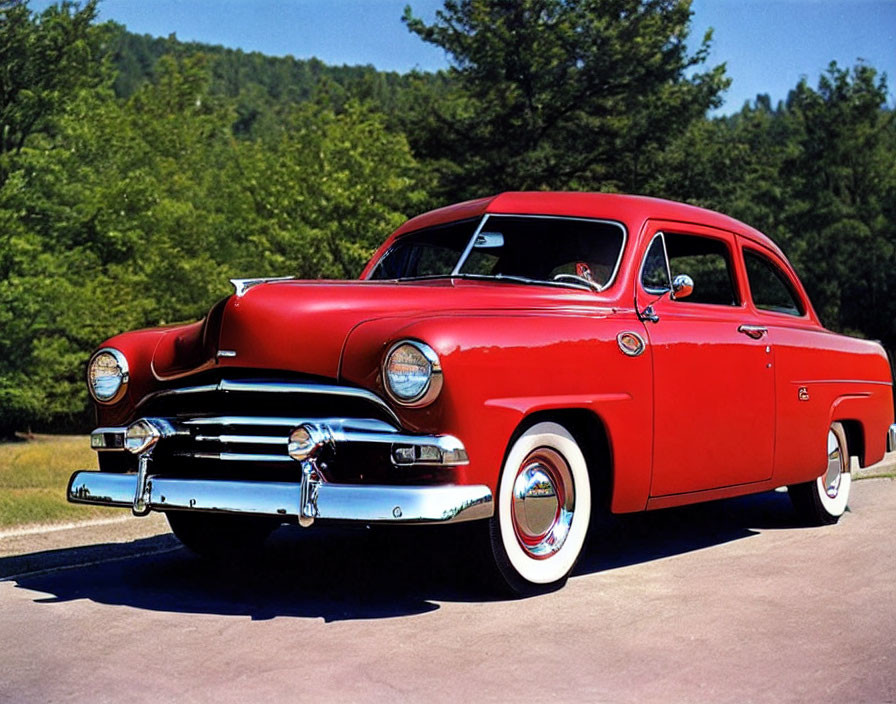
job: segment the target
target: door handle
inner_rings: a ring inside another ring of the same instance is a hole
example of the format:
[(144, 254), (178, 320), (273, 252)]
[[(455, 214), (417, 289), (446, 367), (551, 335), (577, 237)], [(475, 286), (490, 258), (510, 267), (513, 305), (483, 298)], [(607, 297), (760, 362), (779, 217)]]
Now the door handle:
[(737, 328), (738, 332), (742, 333), (753, 339), (759, 339), (767, 333), (767, 328), (759, 326), (742, 324)]

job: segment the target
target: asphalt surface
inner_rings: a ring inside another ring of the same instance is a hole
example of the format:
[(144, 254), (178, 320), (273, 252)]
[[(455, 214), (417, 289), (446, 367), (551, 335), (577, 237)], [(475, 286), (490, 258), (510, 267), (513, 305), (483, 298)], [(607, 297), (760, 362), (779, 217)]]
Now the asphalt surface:
[(850, 512), (835, 527), (799, 528), (785, 494), (775, 493), (613, 519), (588, 551), (564, 590), (516, 602), (492, 598), (479, 583), (464, 546), (438, 530), (336, 531), (281, 529), (251, 565), (213, 567), (181, 549), (159, 516), (0, 540), (0, 627), (0, 702), (275, 702), (312, 701), (557, 702), (896, 702), (896, 480), (869, 479), (854, 483)]

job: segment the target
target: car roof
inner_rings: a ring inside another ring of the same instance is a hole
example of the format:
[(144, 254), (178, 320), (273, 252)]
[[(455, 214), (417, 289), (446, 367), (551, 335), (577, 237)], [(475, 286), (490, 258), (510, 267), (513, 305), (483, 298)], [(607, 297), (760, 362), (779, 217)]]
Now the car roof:
[(778, 246), (766, 235), (740, 221), (715, 211), (678, 202), (646, 196), (585, 192), (505, 192), (492, 196), (468, 201), (433, 210), (408, 220), (393, 235), (397, 236), (427, 227), (489, 214), (523, 214), (602, 218), (621, 221), (631, 229), (640, 227), (644, 220), (648, 218), (706, 225), (736, 233), (784, 256)]

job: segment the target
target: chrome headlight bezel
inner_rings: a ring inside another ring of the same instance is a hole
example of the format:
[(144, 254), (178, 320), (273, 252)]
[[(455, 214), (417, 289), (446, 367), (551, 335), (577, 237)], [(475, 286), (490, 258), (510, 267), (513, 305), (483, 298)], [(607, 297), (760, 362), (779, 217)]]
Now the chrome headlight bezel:
[[(410, 407), (421, 407), (430, 404), (438, 397), (443, 385), (443, 378), (442, 367), (438, 356), (430, 346), (420, 341), (411, 339), (403, 339), (391, 345), (384, 357), (381, 370), (383, 386), (390, 399), (401, 406)], [(423, 359), (428, 367), (428, 376), (422, 386), (411, 395), (402, 395), (393, 387), (389, 370), (393, 355), (402, 347), (410, 347)]]
[[(88, 391), (95, 402), (105, 405), (114, 404), (121, 400), (126, 393), (129, 381), (129, 368), (127, 360), (122, 352), (112, 347), (106, 347), (98, 350), (92, 355), (88, 363), (86, 372)], [(93, 371), (98, 359), (103, 356), (111, 356), (119, 368), (119, 383), (111, 395), (103, 396), (98, 393), (93, 382)]]

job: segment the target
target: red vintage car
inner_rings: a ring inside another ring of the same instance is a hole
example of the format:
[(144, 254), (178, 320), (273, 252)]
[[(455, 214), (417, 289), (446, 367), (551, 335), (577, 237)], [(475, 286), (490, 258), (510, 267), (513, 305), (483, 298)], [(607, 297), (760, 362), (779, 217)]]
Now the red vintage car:
[(72, 502), (130, 507), (136, 515), (164, 511), (175, 534), (189, 547), (203, 554), (259, 543), (279, 524), (342, 521), (361, 524), (477, 522), (495, 572), (515, 592), (526, 593), (563, 584), (582, 552), (592, 515), (641, 511), (788, 487), (796, 510), (808, 523), (835, 523), (845, 510), (850, 490), (850, 454), (868, 466), (896, 444), (890, 367), (881, 345), (832, 333), (822, 327), (791, 265), (771, 239), (730, 217), (695, 207), (651, 198), (587, 193), (505, 193), (436, 210), (409, 220), (383, 243), (357, 281), (234, 280), (235, 291), (197, 323), (125, 333), (107, 340), (88, 362), (88, 383), (101, 426), (90, 435), (101, 470), (75, 472), (67, 493)]

